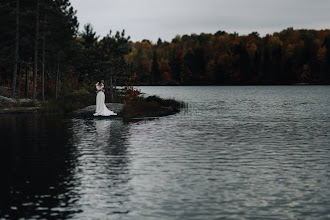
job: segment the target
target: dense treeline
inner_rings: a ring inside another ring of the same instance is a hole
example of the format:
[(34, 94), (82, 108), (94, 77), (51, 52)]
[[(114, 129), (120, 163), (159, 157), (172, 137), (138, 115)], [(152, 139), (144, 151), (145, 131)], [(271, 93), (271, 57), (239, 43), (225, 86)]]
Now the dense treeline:
[(78, 33), (78, 23), (75, 11), (68, 0), (6, 0), (0, 2), (0, 85), (5, 86), (11, 86), (13, 92), (11, 97), (21, 98), (23, 97), (35, 99), (55, 98), (72, 92), (77, 89), (82, 90), (85, 88), (93, 88), (92, 84), (96, 80), (103, 78), (107, 80), (112, 88), (112, 80), (127, 73), (127, 66), (125, 62), (124, 55), (130, 52), (130, 46), (129, 37), (125, 37), (125, 31), (114, 34), (110, 31), (108, 35), (99, 40), (91, 25), (86, 24), (82, 33)]
[(176, 36), (171, 42), (163, 42), (160, 38), (156, 44), (144, 39), (142, 42), (131, 42), (129, 36), (125, 36), (125, 31), (117, 32), (113, 35), (110, 30), (108, 35), (100, 39), (91, 24), (86, 24), (82, 33), (78, 33), (78, 23), (75, 10), (71, 6), (69, 0), (5, 0), (0, 2), (0, 85), (12, 87), (12, 97), (25, 97), (43, 100), (60, 96), (80, 90), (93, 88), (93, 83), (101, 78), (105, 79), (111, 92), (113, 85), (137, 84), (144, 85), (155, 85), (174, 84), (179, 85), (208, 84), (293, 84), (297, 83), (324, 84), (330, 84), (330, 30), (296, 30), (289, 28), (278, 33), (261, 37), (255, 32), (245, 36), (241, 36), (220, 31), (214, 34), (208, 34)]
[(295, 30), (291, 27), (276, 34), (260, 37), (258, 33), (254, 32), (246, 36), (241, 36), (220, 31), (214, 34), (208, 34), (176, 36), (171, 43), (167, 42), (163, 42), (159, 39), (157, 44), (153, 45), (149, 41), (145, 40), (141, 42), (132, 43), (132, 50), (126, 57), (126, 61), (133, 66), (133, 72), (135, 72), (141, 83), (208, 84), (292, 84), (296, 83), (327, 84), (330, 82), (330, 30)]
[[(1, 45), (0, 52), (0, 69), (1, 73), (0, 78), (2, 86), (11, 84), (13, 91), (17, 91), (16, 97), (25, 97), (40, 98), (44, 99), (44, 94), (49, 93), (51, 89), (58, 95), (60, 88), (60, 79), (67, 77), (67, 73), (70, 73), (70, 68), (73, 64), (70, 54), (75, 50), (74, 43), (78, 28), (78, 22), (73, 9), (70, 5), (69, 0), (19, 0), (11, 1), (7, 0), (0, 3), (0, 41)], [(19, 92), (25, 91), (24, 95)], [(12, 93), (13, 98), (16, 93)]]

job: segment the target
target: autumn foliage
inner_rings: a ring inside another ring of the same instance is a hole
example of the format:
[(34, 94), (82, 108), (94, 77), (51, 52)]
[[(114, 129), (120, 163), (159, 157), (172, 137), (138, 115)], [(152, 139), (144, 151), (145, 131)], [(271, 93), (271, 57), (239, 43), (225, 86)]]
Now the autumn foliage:
[(241, 36), (235, 33), (231, 34), (221, 31), (214, 34), (206, 34), (177, 36), (170, 42), (163, 42), (159, 39), (156, 45), (147, 40), (131, 43), (132, 48), (130, 53), (126, 55), (126, 62), (132, 66), (132, 71), (136, 73), (140, 84), (162, 84), (162, 82), (173, 82), (177, 84), (287, 84), (301, 83), (320, 84), (328, 84), (330, 81), (330, 30), (295, 30), (291, 27), (280, 32), (260, 37), (258, 33), (254, 32), (248, 35)]
[[(0, 50), (0, 86), (11, 87), (15, 89), (17, 98), (25, 97), (30, 99), (36, 91), (36, 99), (50, 99), (68, 95), (81, 88), (93, 94), (95, 83), (101, 79), (105, 80), (108, 87), (106, 97), (114, 98), (112, 88), (118, 85), (127, 85), (126, 95), (127, 101), (137, 98), (137, 92), (130, 86), (141, 85), (210, 85), (291, 84), (301, 83), (314, 84), (330, 84), (330, 30), (295, 29), (291, 28), (261, 37), (256, 31), (246, 35), (242, 35), (220, 31), (213, 34), (206, 33), (176, 36), (169, 42), (159, 39), (156, 43), (147, 40), (132, 42), (130, 36), (126, 36), (125, 30), (114, 32), (110, 31), (106, 36), (100, 38), (94, 30), (92, 24), (86, 24), (82, 32), (78, 33), (78, 22), (75, 11), (70, 5), (68, 0), (48, 0), (39, 5), (39, 0), (20, 0), (21, 10), (19, 14), (20, 21), (19, 25), (15, 22), (17, 1), (4, 0), (0, 4), (0, 12), (1, 21), (0, 42), (2, 46)], [(19, 39), (15, 37), (17, 33), (21, 34)], [(38, 29), (40, 36), (34, 34)]]

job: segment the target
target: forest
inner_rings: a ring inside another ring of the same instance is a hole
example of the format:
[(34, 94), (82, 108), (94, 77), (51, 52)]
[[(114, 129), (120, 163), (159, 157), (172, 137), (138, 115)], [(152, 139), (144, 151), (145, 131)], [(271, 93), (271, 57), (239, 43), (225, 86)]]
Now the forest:
[(115, 31), (109, 30), (109, 34), (103, 37), (98, 36), (94, 30), (92, 24), (85, 24), (83, 30), (79, 32), (79, 24), (75, 10), (71, 5), (69, 0), (5, 0), (0, 2), (0, 86), (11, 87), (11, 98), (26, 98), (42, 100), (55, 99), (66, 94), (72, 93), (87, 92), (93, 89), (95, 82), (101, 79), (105, 79), (110, 90), (117, 85), (253, 85), (330, 84), (330, 30), (295, 29), (290, 28), (261, 37), (256, 31), (246, 35), (242, 35), (220, 31), (213, 34), (209, 33), (193, 34), (174, 37), (171, 42), (163, 41), (160, 37), (156, 43), (146, 39), (141, 41), (133, 42), (130, 37), (126, 35), (125, 30)]

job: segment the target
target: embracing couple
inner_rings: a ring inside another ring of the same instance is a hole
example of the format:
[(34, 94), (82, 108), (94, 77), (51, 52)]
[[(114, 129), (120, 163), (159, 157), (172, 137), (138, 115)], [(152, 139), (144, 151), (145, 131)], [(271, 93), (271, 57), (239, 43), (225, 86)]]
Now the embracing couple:
[(117, 115), (117, 113), (115, 113), (107, 108), (105, 104), (105, 97), (104, 90), (105, 92), (104, 80), (100, 80), (100, 81), (96, 83), (96, 94), (97, 92), (96, 101), (96, 112), (92, 115), (97, 116), (104, 116)]

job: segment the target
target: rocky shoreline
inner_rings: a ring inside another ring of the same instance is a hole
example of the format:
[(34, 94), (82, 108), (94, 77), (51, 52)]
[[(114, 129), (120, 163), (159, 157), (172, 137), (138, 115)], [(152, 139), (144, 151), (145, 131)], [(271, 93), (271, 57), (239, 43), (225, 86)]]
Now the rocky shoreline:
[[(103, 116), (93, 116), (94, 112), (95, 114), (96, 105), (92, 105), (85, 107), (86, 108), (79, 109), (70, 113), (69, 114), (70, 117), (77, 118), (99, 118), (106, 118)], [(108, 109), (113, 111), (113, 112), (117, 113), (117, 115), (105, 117), (108, 118), (117, 118), (122, 117), (122, 112), (124, 104), (118, 103), (106, 103), (106, 105)]]
[(0, 114), (31, 114), (31, 113), (35, 114), (39, 113), (41, 108), (39, 107), (17, 107), (13, 108), (6, 108), (0, 109)]
[(33, 100), (29, 99), (19, 99), (17, 100), (3, 96), (0, 95), (0, 114), (10, 114), (35, 113), (39, 113), (39, 111), (41, 108), (41, 106), (39, 102), (37, 101), (34, 102)]
[(132, 119), (138, 119), (153, 118), (162, 117), (175, 114), (180, 112), (180, 103), (174, 100), (166, 99), (162, 99), (156, 96), (150, 96), (146, 98), (140, 97), (133, 101), (127, 103), (129, 104), (115, 103), (106, 103), (107, 108), (118, 114), (114, 116), (103, 117), (105, 116), (94, 116), (96, 105), (91, 105), (73, 111), (71, 110), (64, 112), (60, 110), (63, 108), (61, 103), (57, 104), (57, 107), (60, 106), (60, 109), (56, 108), (52, 108), (52, 103), (49, 109), (48, 103), (42, 103), (37, 100), (25, 99), (12, 99), (5, 96), (0, 96), (0, 114), (64, 114), (70, 117), (75, 118), (91, 119), (94, 118), (104, 118), (113, 119), (117, 118)]
[(181, 110), (175, 108), (167, 107), (163, 107), (163, 106), (158, 110), (155, 112), (146, 112), (148, 113), (134, 115), (133, 117), (127, 115), (125, 112), (124, 108), (125, 108), (124, 104), (118, 103), (106, 103), (107, 108), (110, 110), (114, 111), (118, 115), (103, 117), (105, 116), (93, 116), (94, 112), (95, 114), (96, 105), (91, 105), (81, 109), (69, 113), (69, 116), (73, 118), (82, 118), (86, 119), (99, 118), (113, 118), (111, 119), (118, 118), (134, 119), (153, 118), (162, 117), (172, 115), (177, 113)]
[[(121, 118), (127, 118), (124, 113), (123, 115), (124, 104), (120, 103), (106, 103), (107, 108), (118, 114), (114, 116), (103, 117), (105, 116), (93, 116), (94, 112), (95, 114), (96, 105), (91, 105), (81, 109), (76, 110), (68, 114), (69, 117), (76, 118), (86, 119), (101, 118), (105, 119), (106, 118), (110, 119)], [(38, 106), (28, 107), (16, 106), (14, 107), (8, 107), (0, 108), (0, 114), (38, 114), (42, 112), (42, 107)], [(140, 119), (145, 118), (151, 118), (162, 117), (178, 113), (181, 110), (174, 108), (168, 107), (164, 107), (162, 106), (158, 111), (154, 112), (149, 112), (145, 114), (140, 114), (133, 117), (131, 118), (136, 118)], [(130, 118), (132, 117), (127, 117)]]

